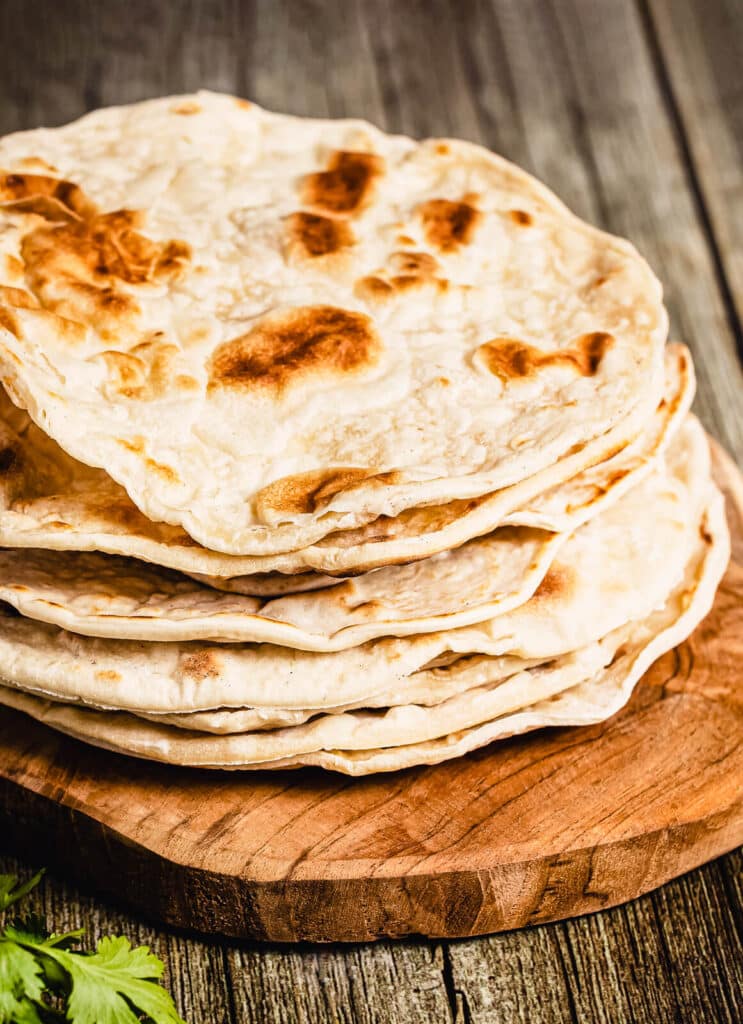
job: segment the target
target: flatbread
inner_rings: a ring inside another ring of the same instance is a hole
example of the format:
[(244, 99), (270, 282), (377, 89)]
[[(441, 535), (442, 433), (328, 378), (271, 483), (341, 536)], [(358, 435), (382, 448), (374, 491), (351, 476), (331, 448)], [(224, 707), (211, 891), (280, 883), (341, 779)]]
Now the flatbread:
[(313, 765), (357, 776), (439, 763), (462, 755), (501, 739), (546, 727), (584, 726), (607, 720), (623, 708), (630, 698), (634, 687), (654, 661), (688, 637), (709, 612), (730, 556), (730, 548), (722, 494), (713, 497), (704, 528), (710, 538), (702, 560), (696, 564), (696, 579), (689, 579), (687, 587), (680, 588), (671, 602), (644, 622), (628, 645), (597, 675), (573, 688), (477, 727), (450, 734), (435, 741), (382, 750), (356, 752), (326, 751), (256, 766), (267, 769)]
[[(155, 723), (123, 712), (108, 712), (48, 701), (52, 716), (83, 715), (82, 721), (110, 727), (109, 738), (117, 748), (126, 731), (130, 731), (137, 748), (144, 743), (162, 748), (167, 760), (180, 749), (187, 764), (187, 752), (192, 749), (198, 765), (208, 751), (209, 760), (217, 754), (228, 761), (237, 755), (243, 763), (256, 763), (323, 749), (344, 749), (363, 750), (380, 746), (397, 746), (447, 734), (451, 729), (476, 724), (524, 705), (532, 695), (551, 694), (584, 680), (601, 667), (609, 656), (598, 644), (588, 649), (562, 659), (558, 668), (553, 662), (543, 669), (520, 672), (504, 681), (469, 689), (440, 703), (427, 706), (407, 704), (371, 711), (364, 709), (319, 715), (307, 722), (293, 727), (218, 735), (185, 730)], [(0, 684), (0, 705), (6, 700), (4, 689)]]
[[(456, 657), (445, 665), (415, 672), (395, 687), (368, 695), (352, 703), (308, 709), (273, 707), (241, 708), (226, 708), (180, 713), (134, 711), (137, 717), (191, 731), (219, 734), (241, 733), (299, 725), (321, 714), (335, 714), (356, 709), (388, 708), (400, 705), (414, 704), (424, 706), (439, 704), (459, 694), (483, 686), (485, 680), (490, 684), (508, 679), (536, 666), (539, 661), (506, 656), (498, 658), (479, 655)], [(50, 697), (56, 702), (79, 704), (99, 710), (115, 711), (120, 709), (96, 702), (83, 701), (51, 695), (36, 687), (16, 687), (40, 697)]]
[[(393, 564), (418, 558), (427, 550), (428, 556), (455, 547), (474, 536), (482, 536), (497, 525), (530, 526), (555, 532), (572, 532), (642, 480), (666, 450), (691, 406), (696, 387), (691, 356), (687, 348), (674, 344), (666, 348), (664, 395), (639, 432), (635, 432), (635, 416), (557, 465), (511, 487), (487, 496), (436, 508), (412, 509), (391, 520), (377, 520), (356, 530), (348, 530), (325, 538), (311, 549), (277, 557), (317, 557), (316, 552), (324, 552), (321, 561), (328, 571), (363, 565), (376, 567), (383, 557)], [(238, 576), (227, 579), (191, 572), (194, 577), (215, 587), (237, 593), (273, 593), (317, 589), (320, 582), (331, 586), (332, 577), (306, 573), (287, 580), (275, 573), (256, 584), (256, 576)], [(568, 461), (577, 471), (554, 484), (553, 480), (567, 473)], [(324, 553), (332, 551), (332, 561), (327, 562)]]
[(357, 121), (323, 121), (274, 115), (232, 97), (202, 93), (98, 111), (62, 128), (18, 133), (0, 140), (0, 284), (0, 368), (5, 387), (42, 429), (78, 460), (107, 470), (148, 518), (182, 527), (206, 548), (233, 554), (266, 554), (305, 548), (333, 530), (350, 528), (408, 508), (480, 496), (526, 479), (616, 425), (640, 403), (659, 400), (667, 322), (659, 283), (631, 245), (578, 221), (545, 187), (506, 161), (473, 144), (447, 140), (410, 141)]
[[(659, 560), (674, 566), (676, 537), (688, 533), (695, 506), (688, 501), (690, 489), (707, 474), (707, 446), (701, 428), (689, 427), (672, 454), (668, 471), (665, 462), (578, 532), (566, 557), (558, 558), (568, 536), (525, 527), (502, 527), (455, 550), (402, 566), (390, 566), (321, 591), (268, 600), (218, 591), (146, 563), (99, 554), (12, 549), (0, 550), (0, 597), (23, 614), (90, 636), (142, 640), (211, 640), (223, 642), (269, 642), (313, 651), (338, 651), (383, 636), (408, 636), (498, 619), (527, 601), (542, 582), (561, 593), (572, 586), (574, 553), (583, 543), (591, 546), (582, 559), (585, 572), (604, 585), (607, 571), (618, 573), (626, 546), (645, 564), (636, 570), (639, 579), (649, 567), (654, 575), (645, 588), (650, 592), (663, 577)], [(635, 520), (647, 517), (647, 508), (653, 508), (653, 518), (639, 529)], [(635, 580), (624, 587), (627, 600), (634, 600)], [(685, 465), (678, 465), (683, 450)]]
[(490, 532), (504, 521), (514, 525), (534, 525), (559, 532), (577, 528), (611, 492), (621, 493), (665, 447), (691, 404), (695, 387), (692, 359), (685, 346), (674, 344), (666, 348), (664, 396), (650, 417), (639, 407), (615, 428), (527, 480), (493, 494), (440, 506), (408, 510), (395, 517), (383, 517), (357, 529), (333, 533), (305, 550), (272, 556), (229, 556), (210, 551), (197, 545), (181, 528), (148, 521), (107, 473), (79, 463), (58, 446), (0, 391), (0, 546), (104, 552), (132, 556), (193, 575), (212, 586), (256, 596), (274, 596), (312, 590), (333, 584), (333, 578), (322, 573), (349, 574), (429, 556)]
[(404, 636), (468, 624), (514, 608), (532, 596), (568, 536), (525, 527), (504, 527), (483, 538), (477, 538), (458, 548), (409, 565), (387, 567), (324, 590), (266, 599), (220, 591), (173, 572), (138, 561), (94, 553), (0, 549), (0, 598), (23, 614), (89, 636), (119, 639), (273, 643), (310, 651), (338, 651), (384, 635)]
[[(678, 583), (697, 540), (709, 480), (709, 456), (705, 435), (695, 418), (688, 418), (668, 454), (668, 472), (657, 471), (602, 514), (567, 539), (549, 572), (531, 599), (509, 613), (470, 627), (371, 642), (335, 653), (314, 653), (270, 645), (215, 645), (190, 642), (137, 642), (92, 639), (6, 612), (0, 631), (0, 677), (19, 687), (39, 691), (55, 697), (141, 712), (180, 713), (224, 708), (319, 709), (361, 703), (381, 692), (404, 689), (407, 679), (420, 670), (447, 663), (449, 655), (512, 656), (541, 662), (590, 645), (622, 625), (651, 615)], [(466, 671), (468, 687), (486, 683), (487, 662), (475, 658), (453, 671)], [(663, 496), (653, 493), (659, 476), (664, 483)], [(664, 516), (656, 501), (671, 514)]]
[(730, 554), (722, 495), (710, 483), (706, 507), (692, 555), (679, 582), (662, 606), (642, 621), (618, 629), (588, 650), (580, 651), (497, 684), (470, 691), (428, 709), (409, 705), (378, 714), (361, 711), (321, 717), (295, 728), (225, 736), (210, 736), (151, 724), (126, 714), (87, 710), (45, 702), (15, 690), (0, 687), (0, 702), (17, 708), (62, 731), (108, 749), (155, 760), (204, 768), (285, 767), (311, 763), (355, 775), (438, 762), (502, 737), (547, 725), (587, 724), (608, 718), (626, 703), (636, 682), (655, 659), (685, 638), (709, 611)]

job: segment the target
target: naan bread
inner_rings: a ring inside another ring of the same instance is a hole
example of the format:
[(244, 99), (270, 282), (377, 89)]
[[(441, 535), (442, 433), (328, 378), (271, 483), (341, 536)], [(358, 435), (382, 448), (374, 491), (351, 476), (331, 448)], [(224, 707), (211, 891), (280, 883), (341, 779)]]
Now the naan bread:
[(302, 764), (314, 764), (355, 775), (439, 762), (503, 737), (547, 725), (587, 724), (607, 718), (623, 706), (641, 675), (660, 655), (687, 637), (709, 610), (730, 554), (722, 495), (710, 484), (704, 513), (690, 560), (683, 569), (682, 577), (663, 605), (642, 621), (620, 628), (592, 647), (500, 682), (470, 691), (430, 708), (407, 705), (379, 714), (362, 711), (323, 716), (293, 728), (225, 736), (205, 735), (152, 724), (125, 713), (106, 713), (47, 702), (10, 688), (0, 688), (0, 702), (25, 712), (59, 730), (111, 750), (164, 762), (211, 768), (286, 767)]
[[(476, 727), (451, 734), (436, 740), (401, 747), (371, 751), (321, 751), (295, 758), (261, 763), (255, 767), (271, 769), (313, 765), (357, 776), (437, 763), (457, 757), (501, 739), (546, 727), (583, 726), (605, 721), (624, 707), (645, 671), (663, 654), (686, 639), (711, 609), (716, 590), (729, 559), (729, 540), (725, 526), (723, 503), (721, 499), (706, 522), (715, 532), (713, 542), (718, 549), (707, 552), (698, 576), (670, 607), (666, 617), (658, 613), (638, 633), (631, 646), (594, 677), (575, 687), (513, 713)], [(214, 767), (249, 767), (238, 765), (214, 765)], [(669, 624), (660, 629), (660, 621), (665, 621)]]
[[(391, 520), (378, 520), (357, 529), (328, 536), (306, 551), (276, 557), (321, 556), (328, 571), (352, 560), (357, 564), (376, 565), (382, 555), (392, 564), (420, 557), (427, 548), (430, 555), (459, 546), (464, 540), (490, 532), (486, 524), (529, 526), (555, 532), (572, 532), (641, 481), (666, 450), (690, 408), (696, 388), (691, 355), (686, 347), (675, 344), (666, 348), (666, 377), (663, 397), (635, 435), (634, 416), (572, 456), (518, 484), (483, 497), (432, 508), (412, 509)], [(256, 576), (240, 576), (227, 579), (190, 572), (193, 576), (212, 586), (238, 593), (270, 593), (277, 580), (286, 581), (281, 590), (285, 593), (318, 588), (319, 581), (332, 586), (332, 577), (308, 574), (295, 577), (299, 586), (275, 573), (261, 580), (262, 591), (256, 587)], [(550, 482), (567, 471), (567, 462), (584, 467), (558, 483)], [(325, 554), (332, 550), (332, 563), (325, 562)], [(422, 533), (410, 535), (419, 525)]]
[[(467, 690), (438, 704), (423, 706), (408, 703), (375, 711), (363, 709), (316, 716), (306, 723), (285, 728), (218, 735), (173, 728), (122, 712), (108, 712), (48, 701), (53, 714), (83, 714), (83, 721), (110, 726), (110, 738), (116, 747), (124, 729), (131, 732), (137, 744), (148, 741), (170, 752), (191, 750), (197, 755), (193, 765), (199, 765), (206, 751), (228, 757), (238, 753), (244, 763), (257, 763), (324, 749), (364, 750), (381, 746), (396, 746), (438, 737), (458, 728), (465, 728), (524, 706), (529, 700), (554, 693), (583, 681), (605, 665), (610, 656), (599, 644), (560, 660), (559, 668), (553, 662), (543, 669), (520, 672), (506, 680)], [(0, 705), (6, 701), (7, 689), (0, 684)]]
[(178, 713), (224, 708), (319, 709), (368, 702), (372, 695), (403, 689), (412, 674), (437, 664), (443, 668), (429, 680), (434, 689), (456, 675), (471, 688), (488, 682), (488, 659), (453, 660), (450, 655), (514, 656), (536, 662), (558, 657), (591, 644), (626, 623), (651, 615), (678, 583), (697, 542), (709, 481), (709, 458), (706, 437), (696, 420), (690, 417), (670, 449), (667, 469), (658, 470), (606, 511), (567, 539), (534, 596), (513, 611), (469, 627), (370, 642), (335, 653), (314, 653), (270, 645), (213, 645), (190, 642), (135, 642), (86, 638), (28, 618), (5, 614), (0, 631), (0, 676), (11, 684), (59, 698), (136, 711)]
[(644, 590), (651, 594), (672, 566), (682, 571), (674, 547), (693, 525), (696, 507), (689, 497), (708, 474), (707, 442), (699, 425), (691, 425), (671, 447), (667, 461), (574, 534), (564, 558), (559, 558), (568, 536), (525, 527), (501, 527), (489, 535), (423, 561), (381, 569), (324, 590), (268, 600), (221, 592), (145, 563), (100, 554), (12, 549), (0, 550), (0, 598), (24, 614), (88, 636), (142, 640), (209, 640), (225, 642), (271, 642), (310, 651), (338, 651), (383, 636), (407, 636), (499, 619), (528, 600), (539, 585), (562, 598), (572, 587), (576, 573), (585, 572), (600, 586), (622, 567), (625, 556), (638, 559), (637, 576), (620, 588), (628, 602), (635, 601), (640, 579), (651, 573)]
[(630, 244), (597, 231), (574, 217), (548, 190), (513, 165), (473, 144), (446, 140), (410, 141), (357, 121), (322, 121), (274, 115), (232, 97), (202, 93), (98, 111), (64, 128), (17, 133), (0, 140), (0, 371), (13, 400), (71, 455), (112, 475), (147, 518), (182, 527), (205, 547), (226, 553), (262, 555), (302, 549), (329, 534), (410, 508), (481, 496), (526, 479), (620, 423), (638, 404), (658, 401), (662, 387), (662, 349), (668, 327), (658, 282)]
[[(303, 709), (278, 707), (224, 708), (192, 712), (170, 713), (137, 710), (133, 713), (138, 717), (190, 731), (224, 734), (258, 731), (302, 724), (320, 714), (334, 714), (356, 709), (388, 708), (408, 704), (431, 706), (478, 687), (509, 679), (534, 667), (539, 661), (506, 656), (498, 658), (479, 655), (454, 657), (445, 664), (415, 672), (395, 687), (372, 694), (350, 703)], [(11, 685), (37, 696), (50, 698), (55, 702), (79, 704), (89, 708), (112, 711), (121, 710), (96, 701), (80, 700), (47, 693), (43, 688)]]
[(324, 590), (266, 600), (217, 590), (179, 574), (138, 561), (94, 553), (0, 549), (0, 598), (28, 617), (40, 619), (84, 635), (118, 639), (273, 643), (310, 651), (338, 651), (384, 635), (408, 635), (468, 624), (514, 608), (532, 595), (568, 536), (525, 527), (504, 527), (461, 547), (409, 565), (387, 567)]
[(229, 556), (199, 547), (181, 528), (149, 521), (108, 474), (77, 462), (42, 431), (0, 391), (0, 546), (105, 552), (132, 556), (190, 574), (228, 590), (264, 597), (315, 589), (335, 582), (323, 573), (348, 574), (429, 556), (490, 532), (504, 521), (559, 531), (574, 529), (592, 514), (593, 503), (612, 490), (626, 489), (656, 455), (662, 452), (692, 402), (695, 385), (692, 360), (687, 348), (677, 344), (666, 348), (664, 396), (650, 417), (640, 406), (613, 429), (521, 483), (479, 498), (408, 510), (395, 517), (381, 517), (358, 529), (332, 533), (304, 550), (269, 556)]

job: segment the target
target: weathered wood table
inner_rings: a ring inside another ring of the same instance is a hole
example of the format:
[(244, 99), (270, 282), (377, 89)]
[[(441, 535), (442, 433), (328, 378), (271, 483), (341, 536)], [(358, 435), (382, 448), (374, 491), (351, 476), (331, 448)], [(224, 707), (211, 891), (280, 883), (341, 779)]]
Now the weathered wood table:
[[(0, 130), (61, 123), (92, 107), (203, 87), (236, 92), (273, 108), (302, 114), (366, 116), (387, 128), (416, 135), (451, 134), (483, 142), (538, 174), (585, 218), (632, 238), (665, 281), (674, 334), (693, 347), (699, 378), (698, 412), (710, 430), (743, 462), (743, 8), (739, 0), (463, 0), (266, 0), (259, 2), (97, 0), (1, 0)], [(743, 859), (738, 851), (631, 904), (575, 921), (469, 941), (382, 943), (362, 947), (282, 949), (208, 942), (162, 931), (48, 878), (36, 903), (60, 929), (85, 924), (93, 937), (116, 930), (151, 945), (169, 962), (168, 982), (188, 1022), (364, 1022), (739, 1021), (743, 1013)], [(0, 870), (32, 870), (5, 856), (9, 838), (0, 836)]]

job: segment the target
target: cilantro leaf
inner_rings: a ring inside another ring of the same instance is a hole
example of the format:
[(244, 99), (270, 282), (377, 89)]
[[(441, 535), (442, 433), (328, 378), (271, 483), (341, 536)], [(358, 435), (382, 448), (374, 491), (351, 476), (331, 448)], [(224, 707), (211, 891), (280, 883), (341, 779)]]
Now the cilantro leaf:
[(163, 964), (145, 945), (133, 949), (126, 937), (104, 938), (99, 941), (95, 953), (83, 954), (66, 950), (57, 945), (58, 936), (39, 943), (12, 929), (6, 929), (23, 945), (52, 960), (69, 975), (71, 986), (68, 998), (67, 1015), (72, 1024), (138, 1024), (139, 1018), (134, 1014), (132, 1007), (144, 1014), (156, 1024), (183, 1024), (168, 993), (155, 982), (163, 973)]
[[(44, 1024), (51, 1019), (67, 1021), (71, 1024), (137, 1024), (144, 1019), (153, 1024), (184, 1024), (168, 992), (158, 984), (164, 969), (163, 963), (145, 946), (133, 948), (125, 937), (107, 937), (100, 940), (93, 954), (70, 948), (85, 934), (83, 929), (60, 934), (49, 934), (42, 918), (37, 915), (28, 915), (6, 924), (0, 935), (0, 1024)], [(30, 891), (41, 880), (42, 872), (19, 886), (16, 876), (0, 875), (0, 915)]]
[(37, 914), (29, 914), (23, 917), (16, 917), (9, 922), (3, 934), (6, 938), (8, 929), (12, 930), (16, 937), (12, 940), (17, 942), (17, 936), (22, 934), (31, 940), (41, 942), (48, 941), (50, 938), (46, 929), (45, 922), (42, 916)]
[(21, 1001), (12, 1019), (14, 1024), (46, 1024), (39, 1015), (38, 1009), (35, 1004), (24, 998)]
[(34, 1019), (28, 1017), (28, 1011), (24, 1009), (24, 1003), (28, 1005), (30, 1000), (40, 1001), (44, 988), (40, 966), (32, 953), (4, 938), (0, 938), (0, 1024), (9, 1024), (21, 1020), (21, 1013), (25, 1011), (27, 1020)]
[(26, 895), (38, 884), (46, 870), (42, 869), (34, 876), (24, 884), (18, 885), (18, 880), (16, 876), (4, 874), (0, 874), (0, 913), (4, 912), (8, 907)]
[(24, 997), (21, 1001), (12, 1018), (13, 1024), (46, 1024), (40, 1016), (35, 1004), (34, 1004)]

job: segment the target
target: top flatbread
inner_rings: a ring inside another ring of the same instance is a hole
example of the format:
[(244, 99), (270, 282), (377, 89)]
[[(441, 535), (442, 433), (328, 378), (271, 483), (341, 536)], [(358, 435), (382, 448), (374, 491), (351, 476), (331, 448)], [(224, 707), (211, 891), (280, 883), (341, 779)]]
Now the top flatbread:
[(65, 128), (18, 133), (0, 141), (0, 366), (4, 385), (41, 427), (80, 461), (105, 468), (149, 518), (182, 527), (207, 548), (239, 555), (297, 550), (328, 534), (412, 507), (481, 495), (525, 479), (621, 421), (639, 402), (660, 396), (666, 321), (658, 282), (630, 244), (598, 232), (572, 216), (549, 191), (517, 168), (479, 147), (455, 141), (412, 142), (356, 121), (319, 121), (274, 115), (231, 97), (203, 93), (96, 112)]

